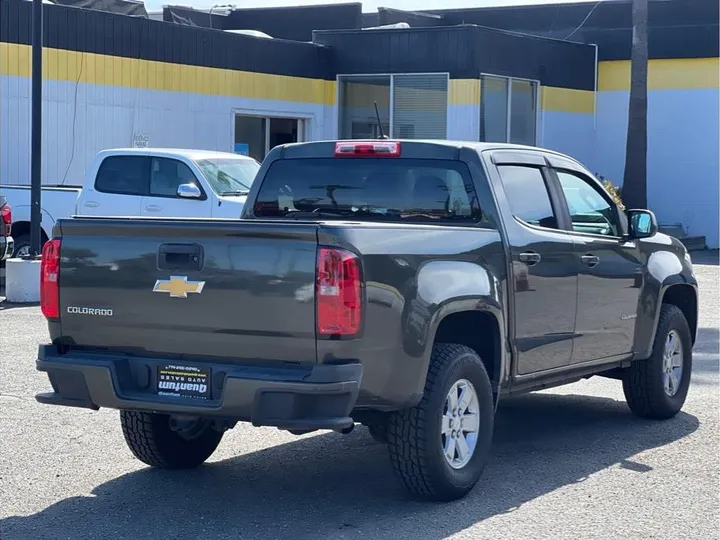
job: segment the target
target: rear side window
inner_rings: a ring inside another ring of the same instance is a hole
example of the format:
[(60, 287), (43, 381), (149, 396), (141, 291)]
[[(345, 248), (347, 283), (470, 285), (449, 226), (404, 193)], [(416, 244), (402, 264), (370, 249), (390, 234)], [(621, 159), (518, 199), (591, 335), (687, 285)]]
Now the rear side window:
[(558, 228), (558, 223), (551, 204), (549, 193), (540, 169), (533, 166), (499, 166), (498, 168), (503, 186), (512, 214), (517, 218), (529, 224), (550, 228)]
[(97, 191), (108, 193), (135, 195), (147, 195), (149, 186), (150, 158), (143, 156), (109, 156), (102, 161), (97, 174), (95, 185)]
[(417, 159), (358, 158), (315, 158), (311, 159), (289, 159), (274, 161), (262, 182), (254, 208), (256, 217), (290, 217), (387, 221), (489, 225), (481, 207), (467, 166), (461, 161)]

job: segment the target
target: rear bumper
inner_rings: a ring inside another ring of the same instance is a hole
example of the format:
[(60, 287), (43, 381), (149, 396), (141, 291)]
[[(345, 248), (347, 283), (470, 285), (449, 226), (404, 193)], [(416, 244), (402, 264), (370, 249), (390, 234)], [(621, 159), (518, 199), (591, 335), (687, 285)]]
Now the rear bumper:
[(252, 422), (255, 426), (274, 426), (284, 429), (343, 429), (352, 425), (353, 421), (349, 416), (357, 398), (362, 376), (362, 366), (358, 363), (327, 365), (317, 364), (305, 367), (261, 367), (221, 363), (197, 362), (193, 364), (212, 369), (211, 397), (206, 400), (158, 395), (155, 391), (157, 380), (156, 375), (158, 366), (167, 363), (157, 359), (77, 352), (61, 355), (54, 345), (40, 345), (38, 352), (36, 370), (47, 373), (54, 392), (37, 394), (36, 399), (39, 403), (95, 409), (106, 408), (211, 417)]
[(3, 236), (4, 237), (0, 237), (0, 262), (10, 257), (14, 250), (14, 242), (12, 237), (8, 236), (7, 237)]

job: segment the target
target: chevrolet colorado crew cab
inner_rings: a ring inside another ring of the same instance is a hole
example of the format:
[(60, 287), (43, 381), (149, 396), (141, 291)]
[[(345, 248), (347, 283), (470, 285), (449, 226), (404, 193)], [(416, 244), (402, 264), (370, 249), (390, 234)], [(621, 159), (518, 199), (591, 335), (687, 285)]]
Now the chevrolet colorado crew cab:
[(503, 144), (378, 139), (297, 143), (274, 148), (263, 161), (240, 219), (118, 218), (79, 217), (59, 220), (41, 258), (41, 304), (52, 342), (40, 346), (36, 369), (47, 373), (53, 391), (37, 395), (39, 403), (118, 410), (125, 440), (136, 457), (150, 466), (191, 469), (212, 455), (225, 431), (240, 421), (301, 433), (325, 429), (347, 434), (357, 423), (366, 425), (374, 439), (387, 443), (393, 469), (413, 496), (429, 500), (452, 500), (466, 495), (479, 480), (489, 452), (498, 401), (505, 396), (548, 388), (596, 375), (620, 380), (631, 411), (644, 418), (668, 419), (680, 412), (688, 391), (697, 325), (697, 285), (690, 258), (681, 242), (659, 233), (654, 215), (648, 210), (621, 210), (587, 168), (570, 157), (544, 149)]

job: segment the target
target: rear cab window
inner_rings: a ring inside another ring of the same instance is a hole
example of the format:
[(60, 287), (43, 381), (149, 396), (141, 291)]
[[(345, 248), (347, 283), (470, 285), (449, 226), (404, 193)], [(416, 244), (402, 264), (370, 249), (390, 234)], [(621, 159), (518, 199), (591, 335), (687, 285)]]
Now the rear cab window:
[(253, 210), (254, 216), (265, 218), (341, 219), (357, 221), (371, 221), (473, 225), (491, 228), (490, 223), (482, 209), (467, 165), (463, 161), (434, 159), (400, 158), (396, 159), (363, 157), (359, 158), (297, 158), (281, 159), (272, 163), (262, 181)]

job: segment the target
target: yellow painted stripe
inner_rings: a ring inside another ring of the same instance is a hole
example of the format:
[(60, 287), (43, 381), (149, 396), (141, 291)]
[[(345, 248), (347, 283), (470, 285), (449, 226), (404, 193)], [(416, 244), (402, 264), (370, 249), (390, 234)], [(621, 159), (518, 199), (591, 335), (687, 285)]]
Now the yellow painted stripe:
[(562, 88), (556, 87), (542, 86), (540, 91), (541, 109), (548, 111), (560, 111), (578, 113), (594, 113), (594, 92), (590, 91)]
[[(203, 94), (331, 105), (335, 103), (335, 81), (314, 79), (178, 64), (46, 48), (44, 52), (43, 75), (45, 79), (127, 87)], [(0, 46), (0, 75), (31, 77), (30, 46), (2, 42)]]
[[(648, 64), (648, 90), (681, 89), (715, 89), (720, 88), (720, 58), (700, 58), (698, 59), (666, 59), (650, 60)], [(598, 90), (603, 91), (621, 90), (629, 91), (630, 85), (630, 61), (604, 61), (599, 63)]]
[(450, 79), (449, 84), (450, 104), (455, 105), (478, 105), (480, 98), (480, 80), (476, 79)]

